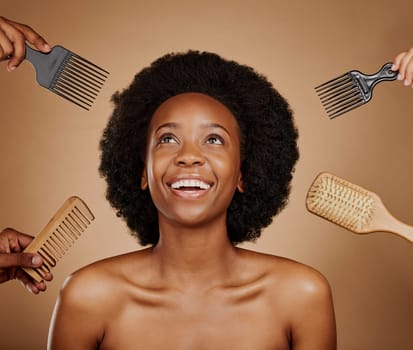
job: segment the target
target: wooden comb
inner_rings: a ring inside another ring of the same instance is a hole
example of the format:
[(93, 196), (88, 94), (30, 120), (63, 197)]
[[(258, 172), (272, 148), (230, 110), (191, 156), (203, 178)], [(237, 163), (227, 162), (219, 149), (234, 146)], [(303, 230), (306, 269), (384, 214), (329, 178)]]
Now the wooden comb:
[(44, 278), (45, 274), (51, 270), (66, 252), (91, 223), (94, 219), (94, 216), (83, 200), (76, 196), (72, 196), (67, 199), (43, 229), (24, 250), (23, 252), (39, 254), (43, 259), (43, 263), (40, 267), (34, 268), (24, 268), (22, 269), (38, 282), (41, 282)]
[(388, 232), (404, 238), (413, 243), (413, 227), (405, 224), (393, 217), (388, 211), (377, 194), (367, 190), (329, 173), (323, 172), (316, 177), (307, 193), (306, 204), (307, 209), (312, 213), (343, 227), (357, 234), (363, 234), (375, 232)]

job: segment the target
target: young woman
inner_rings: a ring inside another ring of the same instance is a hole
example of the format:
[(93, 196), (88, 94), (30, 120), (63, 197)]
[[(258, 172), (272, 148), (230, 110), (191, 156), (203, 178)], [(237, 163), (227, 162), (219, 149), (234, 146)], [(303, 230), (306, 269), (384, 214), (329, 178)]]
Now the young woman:
[[(107, 198), (142, 244), (149, 248), (94, 263), (76, 272), (67, 280), (58, 299), (50, 328), (49, 349), (226, 349), (336, 349), (336, 340), (333, 304), (329, 285), (323, 276), (312, 268), (287, 259), (237, 248), (238, 243), (256, 239), (286, 203), (292, 174), (298, 155), (296, 143), (297, 134), (288, 104), (264, 77), (251, 68), (222, 58), (213, 53), (190, 52), (163, 56), (136, 75), (131, 85), (113, 98), (115, 108), (101, 141), (102, 156), (100, 170), (108, 185)], [(0, 17), (0, 60), (9, 59), (8, 68), (11, 72), (24, 58), (24, 39), (46, 52), (49, 48), (41, 37), (28, 27)], [(413, 50), (397, 55), (395, 66), (406, 85), (412, 85)]]
[(311, 268), (290, 260), (236, 248), (237, 243), (256, 239), (286, 203), (293, 169), (298, 156), (296, 142), (297, 134), (289, 106), (267, 80), (252, 69), (210, 53), (190, 51), (185, 53), (166, 55), (141, 71), (126, 90), (114, 96), (115, 109), (101, 140), (102, 157), (100, 171), (108, 182), (107, 199), (125, 220), (142, 245), (150, 245), (147, 249), (107, 259), (83, 268), (68, 279), (58, 300), (51, 327), (49, 349), (278, 349), (335, 349), (336, 343), (333, 303), (328, 283), (322, 275)]

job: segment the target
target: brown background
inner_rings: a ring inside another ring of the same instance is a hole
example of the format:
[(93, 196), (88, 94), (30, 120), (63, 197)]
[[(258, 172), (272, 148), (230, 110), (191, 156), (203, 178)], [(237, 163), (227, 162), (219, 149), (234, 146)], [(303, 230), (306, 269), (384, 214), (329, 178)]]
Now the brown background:
[(76, 269), (95, 260), (140, 248), (104, 199), (105, 186), (97, 171), (99, 161), (98, 142), (111, 110), (109, 99), (113, 92), (126, 86), (135, 72), (167, 52), (194, 49), (211, 51), (252, 66), (269, 78), (293, 107), (300, 132), (301, 157), (297, 167), (289, 206), (277, 217), (258, 242), (246, 247), (292, 258), (318, 268), (329, 280), (333, 289), (337, 319), (339, 349), (348, 350), (412, 349), (413, 299), (413, 245), (393, 235), (382, 233), (359, 236), (312, 215), (305, 210), (305, 196), (314, 177), (321, 171), (328, 171), (379, 194), (390, 211), (404, 222), (413, 224), (413, 194), (411, 154), (413, 147), (413, 89), (404, 88), (401, 82), (383, 83), (376, 88), (372, 102), (335, 120), (328, 119), (313, 89), (316, 85), (351, 69), (372, 73), (399, 52), (413, 45), (412, 0), (378, 1), (256, 1), (195, 0), (179, 1), (153, 0), (85, 1), (2, 1), (1, 15), (29, 24), (43, 34), (52, 45), (60, 44), (99, 64), (112, 73), (91, 111), (87, 112), (35, 84), (33, 68), (26, 62), (15, 73), (6, 72), (4, 63), (0, 65), (0, 160), (0, 228), (10, 226), (32, 234), (38, 233), (65, 199), (72, 194), (80, 195), (91, 207), (98, 219), (54, 271), (55, 279), (48, 287), (48, 292), (38, 296), (29, 295), (16, 281), (0, 286), (0, 349), (44, 349), (52, 310), (59, 288), (66, 276)]

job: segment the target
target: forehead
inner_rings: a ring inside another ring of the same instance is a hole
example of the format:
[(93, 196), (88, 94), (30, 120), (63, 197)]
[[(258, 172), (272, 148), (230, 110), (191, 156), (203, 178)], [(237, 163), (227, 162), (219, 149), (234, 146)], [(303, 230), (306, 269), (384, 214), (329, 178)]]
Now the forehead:
[(167, 122), (177, 122), (188, 123), (200, 121), (200, 122), (213, 123), (224, 125), (229, 128), (238, 128), (237, 120), (230, 110), (223, 104), (219, 101), (207, 95), (200, 93), (183, 93), (172, 97), (163, 102), (154, 112), (151, 122), (151, 128)]

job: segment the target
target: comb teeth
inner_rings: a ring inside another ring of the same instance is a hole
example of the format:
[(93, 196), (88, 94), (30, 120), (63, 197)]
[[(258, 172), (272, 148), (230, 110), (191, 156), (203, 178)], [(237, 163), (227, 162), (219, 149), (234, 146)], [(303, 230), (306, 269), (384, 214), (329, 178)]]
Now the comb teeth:
[(49, 89), (60, 96), (87, 110), (89, 110), (110, 73), (89, 61), (72, 52), (69, 51), (60, 69), (53, 80)]
[(375, 209), (375, 202), (370, 192), (345, 180), (331, 174), (325, 173), (321, 173), (314, 181), (307, 194), (306, 204), (309, 211), (354, 232), (362, 233), (366, 231), (373, 217)]
[(73, 196), (66, 200), (62, 207), (58, 211), (42, 231), (23, 252), (35, 253), (39, 254), (43, 259), (43, 264), (37, 268), (23, 268), (33, 279), (39, 282), (43, 280), (46, 273), (51, 271), (51, 270), (86, 229), (94, 219), (94, 216), (86, 205), (79, 197)]
[(315, 89), (328, 115), (332, 119), (341, 115), (367, 102), (364, 97), (357, 82), (354, 78), (351, 73), (347, 73), (338, 77), (316, 87)]

